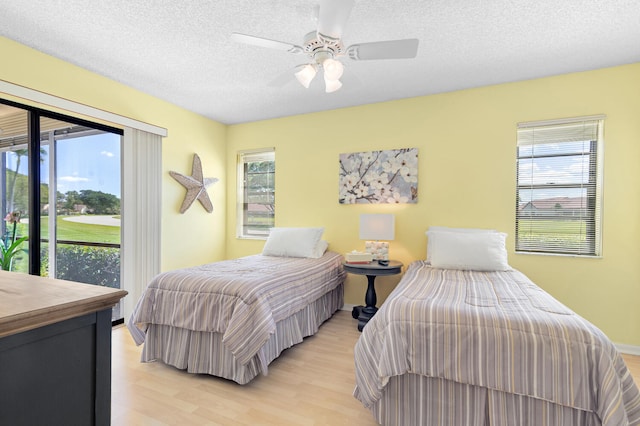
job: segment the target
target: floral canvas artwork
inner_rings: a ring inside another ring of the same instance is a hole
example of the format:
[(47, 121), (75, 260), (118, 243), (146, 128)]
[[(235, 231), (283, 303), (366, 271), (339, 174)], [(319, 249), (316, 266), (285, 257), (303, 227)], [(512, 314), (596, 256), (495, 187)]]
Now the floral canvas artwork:
[(418, 165), (418, 148), (413, 148), (340, 154), (340, 174), (339, 203), (344, 204), (369, 203), (375, 204), (386, 203), (417, 203)]

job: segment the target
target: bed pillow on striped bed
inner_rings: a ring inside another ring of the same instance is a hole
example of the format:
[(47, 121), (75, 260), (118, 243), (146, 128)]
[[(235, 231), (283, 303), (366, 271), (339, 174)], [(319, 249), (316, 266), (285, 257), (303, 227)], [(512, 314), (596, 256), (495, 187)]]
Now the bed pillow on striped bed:
[(510, 270), (505, 243), (508, 234), (496, 231), (490, 232), (445, 232), (428, 230), (427, 235), (431, 252), (430, 261), (431, 266), (438, 268), (449, 269), (491, 271), (497, 271)]
[[(469, 228), (457, 228), (438, 226), (430, 226), (425, 234), (425, 235), (429, 236), (429, 232), (449, 232), (466, 234), (481, 233), (494, 233), (499, 231), (491, 229)], [(430, 263), (431, 261), (431, 255), (433, 248), (431, 242), (432, 240), (428, 238), (427, 242), (427, 246), (426, 261)]]
[(267, 256), (288, 257), (318, 257), (319, 247), (324, 228), (296, 228), (277, 227), (271, 228), (269, 236), (263, 248), (262, 254)]
[(328, 248), (328, 242), (324, 240), (319, 240), (314, 249), (313, 253), (310, 257), (314, 258), (318, 258), (322, 257)]

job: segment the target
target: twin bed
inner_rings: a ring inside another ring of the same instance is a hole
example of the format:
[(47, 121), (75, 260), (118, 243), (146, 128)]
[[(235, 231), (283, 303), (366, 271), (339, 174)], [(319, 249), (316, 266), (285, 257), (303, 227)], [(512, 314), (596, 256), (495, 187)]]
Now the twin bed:
[(354, 396), (369, 408), (380, 425), (535, 425), (616, 426), (640, 424), (640, 393), (616, 348), (600, 330), (556, 300), (522, 274), (508, 266), (504, 249), (504, 233), (450, 232), (440, 230), (428, 232), (430, 259), (411, 263), (400, 282), (365, 328), (355, 347), (356, 382)]
[(328, 244), (320, 239), (322, 228), (304, 229), (283, 229), (273, 231), (262, 254), (166, 272), (153, 279), (144, 292), (127, 324), (136, 344), (144, 344), (141, 358), (143, 362), (160, 361), (192, 373), (203, 373), (228, 379), (244, 385), (260, 374), (267, 374), (269, 365), (284, 350), (302, 341), (304, 337), (315, 334), (322, 323), (343, 306), (343, 284), (346, 275), (342, 267), (342, 255), (326, 250)]
[[(355, 395), (382, 425), (605, 425), (609, 426), (640, 425), (640, 393), (616, 348), (601, 331), (550, 296), (521, 273), (508, 266), (504, 244), (506, 234), (481, 230), (430, 229), (427, 261), (412, 262), (400, 282), (364, 329), (355, 347)], [(283, 351), (318, 331), (319, 326), (343, 306), (343, 257), (328, 250), (316, 233), (302, 245), (287, 232), (274, 228), (262, 254), (160, 274), (150, 283), (127, 324), (137, 344), (144, 343), (142, 362), (157, 360), (190, 372), (214, 375), (245, 384), (261, 373), (266, 374), (270, 363)]]

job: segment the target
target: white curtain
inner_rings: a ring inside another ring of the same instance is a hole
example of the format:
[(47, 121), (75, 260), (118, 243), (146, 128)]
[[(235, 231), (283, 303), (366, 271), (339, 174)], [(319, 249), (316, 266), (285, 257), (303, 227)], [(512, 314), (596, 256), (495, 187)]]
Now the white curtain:
[(156, 134), (125, 127), (122, 151), (122, 212), (121, 287), (129, 293), (124, 299), (124, 316), (127, 321), (148, 282), (160, 272), (161, 256), (161, 205), (162, 184), (161, 180), (162, 156), (161, 145), (162, 137)]

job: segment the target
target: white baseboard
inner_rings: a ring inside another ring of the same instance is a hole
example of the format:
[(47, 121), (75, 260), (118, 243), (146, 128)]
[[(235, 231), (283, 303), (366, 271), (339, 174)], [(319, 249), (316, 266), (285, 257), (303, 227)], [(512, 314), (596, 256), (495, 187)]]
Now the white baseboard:
[(341, 309), (341, 310), (346, 311), (352, 311), (353, 307), (357, 306), (358, 305), (348, 304), (344, 304)]
[(640, 356), (640, 348), (639, 346), (635, 346), (623, 344), (615, 344), (615, 345), (619, 352), (626, 354)]

